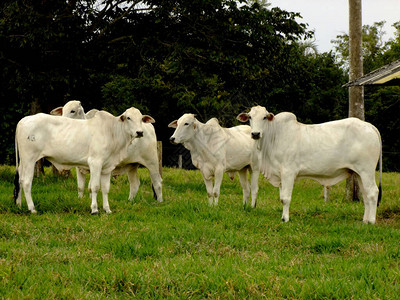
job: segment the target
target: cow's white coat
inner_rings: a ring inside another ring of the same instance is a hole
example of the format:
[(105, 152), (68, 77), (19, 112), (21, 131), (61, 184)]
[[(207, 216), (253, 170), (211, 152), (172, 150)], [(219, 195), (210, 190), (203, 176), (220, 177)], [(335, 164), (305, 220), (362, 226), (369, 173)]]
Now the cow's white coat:
[[(118, 164), (116, 168), (111, 174), (115, 176), (127, 173), (130, 186), (129, 200), (132, 200), (136, 195), (139, 189), (140, 183), (138, 175), (138, 168), (140, 164), (146, 167), (149, 171), (156, 198), (159, 202), (163, 202), (162, 189), (162, 179), (159, 170), (159, 163), (157, 147), (157, 139), (154, 127), (151, 123), (155, 121), (149, 116), (147, 116), (148, 122), (143, 124), (143, 138), (133, 140), (131, 144), (128, 147), (128, 153), (126, 158)], [(93, 109), (86, 113), (79, 113), (83, 109), (79, 101), (74, 100), (66, 103), (63, 107), (59, 107), (51, 111), (51, 114), (56, 115), (60, 115), (76, 119), (89, 119), (93, 117), (98, 110), (97, 109)], [(77, 173), (78, 195), (81, 199), (83, 196), (85, 185), (85, 170), (81, 168), (77, 168)]]
[(375, 224), (377, 204), (380, 193), (375, 181), (375, 172), (378, 161), (380, 162), (380, 183), (382, 175), (382, 147), (380, 133), (373, 125), (355, 118), (351, 118), (314, 125), (307, 125), (297, 122), (295, 115), (286, 111), (275, 116), (263, 107), (257, 106), (251, 109), (249, 113), (238, 114), (238, 119), (243, 122), (250, 120), (252, 138), (257, 140), (258, 146), (261, 150), (261, 171), (271, 184), (280, 188), (280, 198), (283, 205), (282, 220), (286, 222), (289, 218), (289, 208), (294, 181), (301, 178), (311, 178), (326, 186), (334, 185), (355, 173), (359, 181), (363, 196), (365, 208), (363, 222)]
[[(219, 125), (217, 119), (213, 118), (204, 124), (198, 121), (193, 114), (185, 114), (177, 120), (170, 123), (168, 127), (177, 128), (169, 140), (176, 144), (181, 143), (190, 151), (193, 165), (201, 171), (206, 187), (210, 205), (217, 205), (220, 193), (220, 188), (223, 177), (223, 173), (226, 172), (233, 178), (236, 171), (239, 173), (239, 177), (243, 190), (243, 204), (247, 204), (251, 191), (252, 201), (252, 206), (255, 207), (258, 190), (259, 166), (259, 160), (258, 153), (253, 146), (254, 142), (250, 137), (251, 127), (242, 125), (230, 128), (224, 128)], [(249, 169), (251, 173), (251, 187), (249, 187), (247, 171)]]
[(15, 140), (17, 172), (16, 189), (15, 195), (17, 205), (21, 206), (21, 193), (23, 188), (29, 211), (36, 213), (31, 194), (31, 189), (35, 162), (42, 158), (46, 158), (59, 170), (81, 167), (90, 169), (90, 177), (89, 188), (92, 198), (91, 210), (93, 214), (98, 213), (97, 202), (97, 194), (101, 186), (103, 197), (103, 208), (107, 213), (111, 212), (108, 201), (108, 194), (110, 186), (110, 175), (117, 165), (127, 157), (128, 145), (143, 132), (143, 123), (147, 119), (135, 108), (130, 108), (117, 118), (104, 111), (97, 112), (94, 118), (87, 120), (79, 120), (49, 115), (42, 113), (25, 117), (17, 124)]

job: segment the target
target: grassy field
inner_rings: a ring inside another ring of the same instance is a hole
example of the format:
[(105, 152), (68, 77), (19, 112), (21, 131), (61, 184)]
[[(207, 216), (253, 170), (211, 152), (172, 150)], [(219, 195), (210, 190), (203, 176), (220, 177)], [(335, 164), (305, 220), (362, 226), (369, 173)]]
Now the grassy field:
[(164, 168), (163, 174), (164, 203), (158, 203), (153, 199), (150, 180), (146, 169), (140, 169), (141, 187), (134, 202), (128, 202), (129, 185), (125, 176), (113, 179), (110, 195), (111, 214), (90, 215), (90, 200), (87, 193), (82, 201), (78, 199), (75, 178), (65, 179), (53, 176), (47, 168), (45, 177), (34, 179), (33, 196), (38, 215), (28, 214), (24, 197), (22, 210), (14, 206), (13, 196), (14, 167), (1, 166), (0, 172), (0, 298), (5, 299), (124, 299), (128, 297), (147, 298), (204, 298), (333, 299), (398, 299), (400, 294), (400, 174), (385, 172), (383, 180), (383, 199), (378, 211), (376, 226), (362, 224), (363, 204), (344, 201), (344, 183), (332, 187), (331, 200), (324, 204), (322, 187), (315, 182), (306, 180), (297, 182), (294, 189), (289, 223), (280, 223), (282, 207), (278, 197), (278, 190), (261, 178), (257, 209), (243, 208), (241, 191), (237, 177), (232, 181), (226, 176), (223, 181), (219, 207), (209, 207), (203, 182), (199, 172)]

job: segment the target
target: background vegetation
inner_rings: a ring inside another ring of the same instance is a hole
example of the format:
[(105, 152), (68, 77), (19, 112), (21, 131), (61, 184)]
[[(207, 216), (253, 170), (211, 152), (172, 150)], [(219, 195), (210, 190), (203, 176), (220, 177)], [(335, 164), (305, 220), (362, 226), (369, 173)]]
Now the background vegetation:
[[(46, 112), (72, 99), (80, 99), (87, 111), (92, 108), (105, 109), (118, 115), (128, 107), (135, 106), (156, 119), (156, 129), (159, 140), (167, 141), (171, 133), (166, 125), (186, 111), (196, 113), (201, 121), (217, 116), (225, 127), (235, 125), (235, 115), (255, 104), (265, 105), (271, 112), (293, 111), (302, 122), (312, 123), (347, 117), (347, 90), (341, 87), (347, 80), (347, 34), (338, 36), (330, 53), (319, 53), (312, 43), (312, 34), (301, 21), (301, 15), (268, 6), (268, 1), (204, 0), (183, 1), (179, 0), (82, 0), (64, 1), (3, 0), (0, 4), (0, 116), (0, 164), (14, 164), (14, 132), (16, 124), (23, 116), (40, 111)], [(399, 108), (399, 87), (366, 89), (366, 118), (380, 129), (384, 142), (385, 170), (400, 170), (400, 160), (397, 134), (400, 126), (396, 113)], [(382, 22), (364, 26), (365, 73), (400, 58), (400, 40), (399, 23), (394, 24), (398, 31), (393, 39), (383, 44)]]
[(282, 209), (278, 190), (261, 178), (257, 209), (243, 209), (241, 191), (237, 176), (233, 182), (225, 175), (222, 185), (219, 207), (209, 207), (201, 172), (164, 168), (163, 188), (165, 201), (159, 204), (153, 198), (147, 169), (138, 169), (142, 185), (134, 202), (127, 201), (129, 189), (126, 175), (113, 179), (110, 194), (111, 216), (101, 212), (99, 216), (90, 216), (90, 199), (87, 193), (82, 200), (77, 199), (76, 178), (65, 179), (52, 175), (51, 169), (46, 169), (46, 176), (34, 180), (33, 197), (39, 214), (30, 215), (24, 200), (21, 211), (15, 206), (12, 199), (14, 167), (2, 167), (0, 169), (0, 299), (123, 299), (134, 296), (140, 299), (157, 298), (185, 298), (202, 299), (207, 298), (328, 299), (397, 299), (400, 291), (400, 213), (398, 184), (400, 177), (399, 173), (384, 173), (383, 182), (384, 198), (378, 209), (377, 222), (374, 226), (362, 224), (363, 203), (344, 201), (345, 183), (332, 186), (331, 201), (324, 203), (322, 186), (313, 181), (303, 180), (295, 184), (291, 209), (291, 220), (287, 223), (280, 223)]

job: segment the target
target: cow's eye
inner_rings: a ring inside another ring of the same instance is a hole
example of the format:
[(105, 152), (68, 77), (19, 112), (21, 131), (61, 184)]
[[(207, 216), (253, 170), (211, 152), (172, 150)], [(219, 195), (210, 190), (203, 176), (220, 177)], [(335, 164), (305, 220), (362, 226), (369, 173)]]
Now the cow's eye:
[(267, 116), (266, 116), (262, 119), (265, 120), (267, 119)]
[(127, 117), (127, 120), (131, 120), (131, 118), (129, 117)]
[(74, 114), (75, 112), (75, 110), (71, 110), (71, 114)]
[(188, 123), (184, 123), (185, 126), (188, 126), (190, 124)]
[(249, 121), (251, 118), (251, 116), (248, 116)]

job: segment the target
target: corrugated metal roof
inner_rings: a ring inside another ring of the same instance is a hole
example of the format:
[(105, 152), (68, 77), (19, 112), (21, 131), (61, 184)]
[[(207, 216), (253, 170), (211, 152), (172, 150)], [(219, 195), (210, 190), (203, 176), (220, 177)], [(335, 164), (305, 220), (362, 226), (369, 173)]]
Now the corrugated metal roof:
[(342, 86), (344, 87), (356, 86), (373, 85), (388, 85), (386, 86), (400, 85), (400, 60), (396, 60), (396, 61), (384, 66), (369, 73), (363, 76)]

